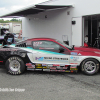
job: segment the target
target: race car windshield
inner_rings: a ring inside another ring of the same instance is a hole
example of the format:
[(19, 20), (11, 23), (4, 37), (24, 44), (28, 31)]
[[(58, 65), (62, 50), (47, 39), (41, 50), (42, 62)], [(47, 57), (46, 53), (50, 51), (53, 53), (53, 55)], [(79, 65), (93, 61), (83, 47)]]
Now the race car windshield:
[(71, 47), (64, 43), (58, 40), (56, 40), (56, 41), (66, 47), (71, 50), (74, 48), (72, 47)]

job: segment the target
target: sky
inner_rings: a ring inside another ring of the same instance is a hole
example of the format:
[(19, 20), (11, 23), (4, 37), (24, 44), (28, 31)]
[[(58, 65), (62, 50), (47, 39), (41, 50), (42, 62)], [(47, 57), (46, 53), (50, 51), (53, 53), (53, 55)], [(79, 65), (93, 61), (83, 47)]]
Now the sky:
[[(0, 16), (3, 15), (8, 14), (6, 13), (10, 13), (17, 10), (25, 7), (28, 6), (40, 3), (41, 3), (49, 0), (2, 0), (0, 3)], [(8, 18), (3, 19), (5, 20)]]

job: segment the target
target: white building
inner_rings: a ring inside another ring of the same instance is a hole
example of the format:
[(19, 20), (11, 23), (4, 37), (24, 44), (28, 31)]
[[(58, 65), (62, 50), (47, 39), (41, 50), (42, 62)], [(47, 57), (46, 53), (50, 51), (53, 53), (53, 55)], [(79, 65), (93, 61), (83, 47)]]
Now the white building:
[(84, 38), (87, 34), (88, 36), (88, 42), (92, 45), (94, 44), (95, 40), (95, 38), (98, 38), (100, 34), (99, 35), (100, 19), (100, 0), (50, 0), (49, 2), (45, 2), (34, 6), (28, 7), (12, 13), (5, 15), (4, 15), (0, 17), (17, 16), (21, 16), (23, 17), (22, 22), (22, 28), (23, 36), (26, 37), (30, 38), (41, 37), (48, 37), (57, 39), (62, 41), (64, 40), (62, 39), (67, 40), (67, 35), (70, 45), (74, 45), (81, 46), (84, 44)]

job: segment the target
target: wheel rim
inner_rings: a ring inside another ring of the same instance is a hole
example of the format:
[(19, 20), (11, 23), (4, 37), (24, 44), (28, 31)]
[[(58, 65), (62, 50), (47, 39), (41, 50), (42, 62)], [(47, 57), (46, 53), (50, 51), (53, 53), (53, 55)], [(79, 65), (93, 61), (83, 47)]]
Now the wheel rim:
[(11, 70), (15, 72), (19, 70), (20, 68), (20, 63), (16, 60), (14, 60), (10, 62), (9, 66)]
[(96, 64), (92, 61), (89, 61), (85, 63), (84, 68), (86, 72), (91, 73), (95, 72), (96, 68)]

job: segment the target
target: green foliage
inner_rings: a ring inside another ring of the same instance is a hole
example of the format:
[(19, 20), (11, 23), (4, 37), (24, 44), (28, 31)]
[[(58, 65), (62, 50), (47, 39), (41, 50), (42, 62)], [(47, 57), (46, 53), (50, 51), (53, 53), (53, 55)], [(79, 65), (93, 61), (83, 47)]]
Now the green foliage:
[(0, 19), (0, 23), (4, 23), (17, 22), (22, 22), (22, 20), (21, 19), (17, 19), (13, 18), (14, 19), (8, 20)]

